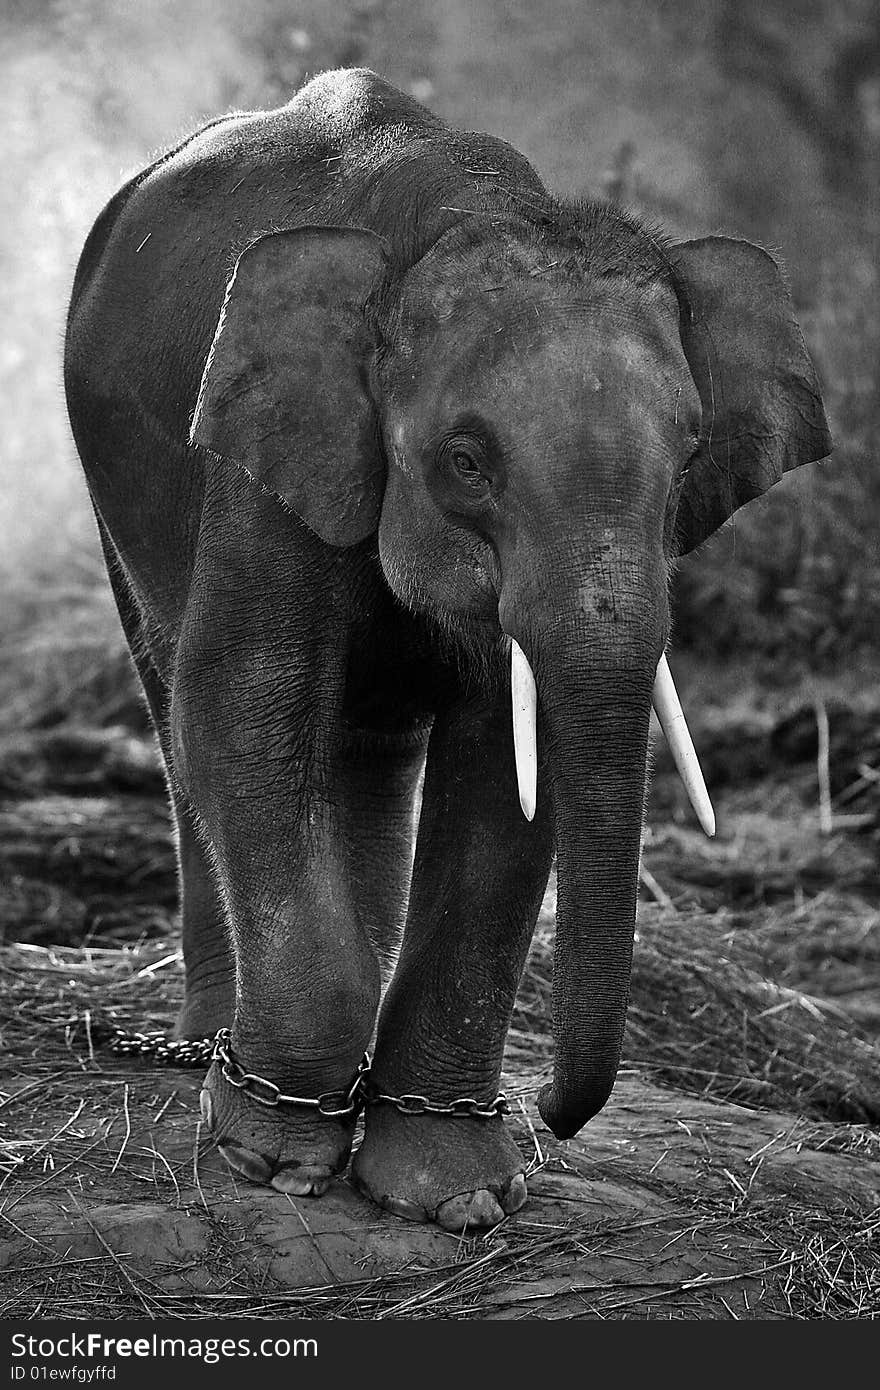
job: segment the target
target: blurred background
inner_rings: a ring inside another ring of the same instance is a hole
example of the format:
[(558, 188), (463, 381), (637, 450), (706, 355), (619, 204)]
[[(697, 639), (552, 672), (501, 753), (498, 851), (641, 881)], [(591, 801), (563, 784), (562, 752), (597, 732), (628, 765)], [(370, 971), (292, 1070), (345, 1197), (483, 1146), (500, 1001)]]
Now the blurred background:
[(869, 661), (880, 614), (880, 475), (872, 445), (879, 426), (877, 285), (880, 20), (874, 0), (458, 0), (84, 0), (3, 0), (0, 105), (4, 135), (0, 373), (5, 422), (1, 444), (0, 559), (3, 721), (54, 720), (81, 700), (121, 698), (129, 673), (102, 573), (91, 515), (67, 425), (60, 375), (64, 315), (77, 256), (96, 214), (125, 178), (202, 121), (223, 110), (278, 105), (314, 72), (338, 65), (368, 65), (458, 125), (500, 134), (528, 155), (550, 188), (565, 195), (614, 197), (682, 238), (720, 231), (757, 240), (782, 257), (823, 386), (835, 440), (833, 462), (791, 477), (682, 567), (676, 584), (677, 650), (699, 657), (747, 660), (772, 683), (803, 670), (831, 671)]

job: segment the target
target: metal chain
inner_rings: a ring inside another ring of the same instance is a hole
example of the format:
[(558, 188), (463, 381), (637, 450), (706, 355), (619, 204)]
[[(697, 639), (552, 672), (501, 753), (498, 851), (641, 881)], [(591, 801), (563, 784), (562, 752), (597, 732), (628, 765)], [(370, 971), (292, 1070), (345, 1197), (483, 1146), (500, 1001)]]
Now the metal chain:
[(230, 1047), (231, 1035), (229, 1029), (221, 1029), (217, 1036), (213, 1053), (213, 1058), (221, 1063), (221, 1074), (230, 1085), (245, 1092), (253, 1101), (270, 1108), (285, 1105), (313, 1108), (326, 1117), (341, 1117), (358, 1113), (362, 1107), (361, 1092), (364, 1078), (369, 1071), (370, 1063), (369, 1055), (365, 1054), (349, 1087), (345, 1090), (326, 1092), (314, 1099), (284, 1094), (274, 1083), (253, 1073), (246, 1072), (234, 1058)]
[(363, 1088), (363, 1104), (389, 1104), (395, 1106), (402, 1114), (414, 1116), (426, 1114), (439, 1116), (489, 1119), (509, 1113), (509, 1103), (505, 1094), (500, 1092), (492, 1102), (482, 1103), (471, 1097), (462, 1097), (446, 1103), (433, 1102), (423, 1095), (407, 1093), (399, 1096), (394, 1096), (381, 1092), (371, 1083), (365, 1082)]
[[(109, 1050), (117, 1054), (151, 1057), (161, 1064), (172, 1066), (193, 1067), (206, 1065), (213, 1058), (217, 1037), (174, 1040), (160, 1032), (144, 1033), (126, 1030), (116, 1027), (111, 1030), (106, 1040)], [(104, 1029), (100, 1026), (92, 1029), (97, 1041), (102, 1042)]]
[(91, 1030), (97, 1041), (104, 1042), (115, 1054), (151, 1057), (160, 1064), (183, 1067), (203, 1066), (214, 1060), (219, 1061), (222, 1076), (230, 1085), (246, 1094), (255, 1102), (268, 1108), (286, 1105), (316, 1109), (323, 1116), (336, 1118), (356, 1114), (367, 1104), (390, 1104), (407, 1116), (425, 1115), (489, 1119), (509, 1113), (509, 1101), (502, 1091), (490, 1102), (481, 1102), (471, 1097), (461, 1097), (449, 1102), (435, 1102), (420, 1094), (410, 1093), (394, 1096), (381, 1091), (369, 1080), (370, 1058), (365, 1054), (349, 1087), (343, 1090), (326, 1092), (316, 1098), (287, 1095), (274, 1083), (252, 1072), (246, 1072), (234, 1057), (231, 1047), (231, 1030), (223, 1027), (211, 1038), (174, 1040), (160, 1032), (142, 1033), (95, 1023)]

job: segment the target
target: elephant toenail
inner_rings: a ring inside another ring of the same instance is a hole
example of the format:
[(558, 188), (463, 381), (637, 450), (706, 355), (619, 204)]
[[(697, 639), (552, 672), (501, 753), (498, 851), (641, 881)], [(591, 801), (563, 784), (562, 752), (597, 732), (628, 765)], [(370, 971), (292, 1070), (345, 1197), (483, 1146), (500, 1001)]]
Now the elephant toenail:
[(484, 1189), (475, 1193), (469, 1208), (468, 1216), (470, 1225), (479, 1228), (487, 1228), (497, 1224), (502, 1220), (504, 1214), (495, 1195)]
[(384, 1195), (381, 1199), (382, 1207), (393, 1214), (409, 1221), (424, 1223), (428, 1220), (428, 1214), (424, 1207), (405, 1199)]
[(268, 1161), (260, 1155), (232, 1143), (218, 1145), (220, 1152), (233, 1169), (241, 1173), (255, 1183), (267, 1184), (272, 1176), (272, 1169)]
[(454, 1233), (483, 1230), (499, 1224), (504, 1219), (504, 1214), (495, 1197), (486, 1189), (481, 1189), (471, 1193), (458, 1194), (439, 1205), (434, 1220), (444, 1229)]
[(519, 1210), (524, 1204), (527, 1199), (527, 1186), (524, 1173), (518, 1173), (511, 1180), (506, 1190), (502, 1195), (502, 1205), (506, 1214), (511, 1214)]
[(213, 1129), (213, 1120), (214, 1114), (212, 1097), (206, 1089), (200, 1090), (199, 1103), (202, 1120), (209, 1131)]
[(314, 1169), (294, 1162), (282, 1164), (272, 1178), (271, 1185), (277, 1190), (291, 1195), (302, 1196), (322, 1196), (331, 1182), (331, 1175), (326, 1168)]

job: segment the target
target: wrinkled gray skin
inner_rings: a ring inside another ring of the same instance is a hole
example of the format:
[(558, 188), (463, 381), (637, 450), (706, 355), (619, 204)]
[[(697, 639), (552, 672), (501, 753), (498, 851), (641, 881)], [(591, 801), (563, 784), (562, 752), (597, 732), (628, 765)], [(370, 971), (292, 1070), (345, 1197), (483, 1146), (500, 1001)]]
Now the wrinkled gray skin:
[[(668, 245), (610, 206), (555, 202), (522, 156), (497, 139), (455, 131), (365, 70), (318, 76), (281, 111), (222, 117), (128, 184), (101, 215), (84, 249), (72, 296), (66, 355), (66, 394), (121, 616), (164, 751), (179, 836), (186, 989), (178, 1036), (203, 1036), (228, 1023), (241, 1065), (299, 1096), (347, 1086), (375, 1029), (381, 986), (401, 949), (378, 1019), (373, 1076), (384, 1093), (493, 1098), (510, 1011), (555, 848), (558, 858), (558, 922), (554, 982), (555, 1071), (539, 1110), (556, 1135), (572, 1136), (608, 1099), (619, 1058), (631, 962), (652, 680), (668, 634), (668, 567), (788, 470), (830, 450), (818, 388), (776, 266), (759, 248), (721, 238)], [(456, 1229), (491, 1225), (525, 1200), (524, 1161), (499, 1119), (416, 1117), (374, 1103), (353, 1169), (359, 1186), (386, 1209)], [(263, 1108), (224, 1080), (213, 1064), (205, 1083), (203, 1114), (232, 1166), (292, 1193), (319, 1195), (348, 1161), (354, 1122), (295, 1107)], [(535, 672), (539, 704), (539, 809), (530, 825), (519, 810), (510, 727), (509, 638), (519, 643)], [(413, 797), (427, 757), (424, 794), (410, 884)]]

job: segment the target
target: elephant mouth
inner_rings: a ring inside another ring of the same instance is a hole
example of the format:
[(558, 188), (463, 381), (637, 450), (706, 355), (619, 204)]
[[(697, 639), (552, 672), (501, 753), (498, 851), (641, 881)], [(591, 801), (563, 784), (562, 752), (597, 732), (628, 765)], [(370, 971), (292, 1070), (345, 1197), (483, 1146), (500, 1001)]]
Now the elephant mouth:
[[(698, 758), (682, 709), (665, 653), (657, 665), (652, 695), (652, 704), (670, 749), (673, 759), (699, 823), (707, 836), (714, 837), (716, 828), (715, 816)], [(511, 681), (513, 737), (520, 805), (527, 820), (533, 821), (537, 803), (537, 687), (530, 663), (516, 640), (511, 638)]]

